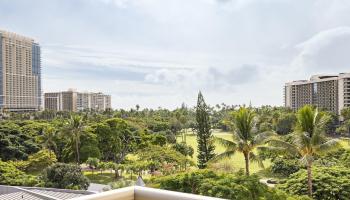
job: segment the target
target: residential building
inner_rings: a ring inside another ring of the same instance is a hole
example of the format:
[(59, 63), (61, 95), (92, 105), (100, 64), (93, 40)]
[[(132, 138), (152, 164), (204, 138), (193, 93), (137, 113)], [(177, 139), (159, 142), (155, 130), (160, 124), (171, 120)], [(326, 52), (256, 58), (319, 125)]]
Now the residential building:
[(77, 91), (71, 89), (71, 90), (60, 92), (44, 93), (44, 100), (45, 110), (66, 111), (71, 111), (76, 112), (74, 111), (92, 110), (103, 111), (107, 109), (111, 108), (111, 95), (106, 95), (102, 93), (77, 92)]
[(34, 41), (34, 39), (9, 32), (0, 30), (0, 110), (24, 112), (27, 111), (36, 111), (40, 109), (41, 105), (41, 53), (39, 44)]
[(297, 110), (305, 105), (314, 105), (320, 108), (339, 114), (342, 109), (350, 106), (350, 73), (341, 73), (338, 75), (315, 75), (310, 78), (310, 80), (301, 80), (290, 82), (285, 84), (284, 91), (284, 102), (285, 106)]

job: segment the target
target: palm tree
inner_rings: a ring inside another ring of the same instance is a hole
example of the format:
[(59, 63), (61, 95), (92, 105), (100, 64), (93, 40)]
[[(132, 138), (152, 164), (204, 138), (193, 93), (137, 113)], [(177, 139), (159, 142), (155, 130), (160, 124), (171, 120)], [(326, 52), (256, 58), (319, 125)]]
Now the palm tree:
[(226, 149), (226, 151), (216, 156), (213, 160), (217, 160), (232, 156), (236, 151), (243, 153), (245, 160), (246, 175), (250, 174), (249, 166), (251, 161), (257, 162), (262, 168), (263, 166), (262, 160), (254, 153), (254, 149), (258, 148), (264, 145), (267, 140), (274, 133), (270, 132), (257, 133), (255, 118), (255, 114), (253, 110), (249, 108), (244, 107), (240, 107), (238, 111), (231, 113), (233, 119), (228, 122), (231, 124), (233, 131), (233, 141), (226, 140), (221, 138), (215, 138), (218, 142), (222, 144)]
[(278, 139), (271, 139), (269, 142), (273, 149), (280, 151), (283, 153), (288, 154), (296, 155), (300, 157), (302, 163), (306, 165), (307, 169), (308, 189), (308, 193), (311, 198), (312, 194), (312, 166), (314, 157), (338, 149), (340, 146), (339, 140), (335, 139), (329, 139), (324, 136), (325, 128), (327, 122), (330, 116), (318, 112), (318, 110), (307, 105), (300, 109), (297, 114), (297, 125), (294, 133), (292, 133), (292, 139), (288, 142)]
[(57, 146), (54, 140), (54, 139), (56, 135), (56, 131), (54, 127), (48, 126), (43, 129), (43, 132), (40, 138), (40, 140), (43, 144), (43, 145), (47, 150), (48, 148), (49, 153), (49, 157), (51, 158), (52, 152), (51, 150), (53, 150), (55, 151)]
[(80, 144), (80, 140), (81, 134), (83, 130), (83, 119), (81, 116), (77, 115), (72, 115), (68, 121), (68, 122), (65, 128), (64, 129), (65, 134), (70, 138), (75, 147), (75, 153), (76, 163), (79, 164), (80, 162), (80, 150), (79, 146)]

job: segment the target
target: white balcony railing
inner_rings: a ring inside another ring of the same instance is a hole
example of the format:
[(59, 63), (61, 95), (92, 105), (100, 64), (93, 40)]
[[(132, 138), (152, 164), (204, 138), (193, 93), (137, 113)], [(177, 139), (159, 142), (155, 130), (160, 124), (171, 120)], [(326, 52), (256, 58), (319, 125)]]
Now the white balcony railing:
[(197, 195), (178, 192), (163, 190), (151, 188), (136, 186), (131, 186), (133, 187), (128, 187), (95, 194), (85, 196), (72, 199), (70, 200), (221, 200), (223, 199)]

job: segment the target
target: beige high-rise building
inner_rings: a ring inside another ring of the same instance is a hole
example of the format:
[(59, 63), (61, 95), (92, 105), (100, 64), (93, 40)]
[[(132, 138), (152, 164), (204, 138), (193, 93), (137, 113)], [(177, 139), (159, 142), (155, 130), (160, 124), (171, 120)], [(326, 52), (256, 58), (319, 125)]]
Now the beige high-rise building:
[(284, 98), (285, 106), (296, 110), (306, 105), (313, 105), (333, 112), (339, 114), (343, 108), (350, 106), (350, 73), (341, 73), (338, 75), (315, 75), (310, 78), (310, 80), (302, 80), (290, 82), (285, 84), (284, 93)]
[(44, 96), (45, 106), (45, 110), (66, 111), (71, 111), (76, 112), (74, 111), (92, 110), (103, 111), (111, 108), (111, 96), (100, 93), (78, 92), (74, 90), (70, 90), (68, 91), (61, 92), (45, 93)]
[(8, 111), (17, 111), (21, 112), (30, 111), (36, 111), (40, 109), (41, 103), (41, 59), (40, 46), (33, 39), (10, 32), (0, 30), (0, 109)]

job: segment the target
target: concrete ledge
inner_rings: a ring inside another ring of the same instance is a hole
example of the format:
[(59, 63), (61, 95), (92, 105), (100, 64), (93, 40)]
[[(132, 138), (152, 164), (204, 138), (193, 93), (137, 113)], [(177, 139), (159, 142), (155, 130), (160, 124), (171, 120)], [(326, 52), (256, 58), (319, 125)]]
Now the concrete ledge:
[(209, 197), (198, 195), (184, 193), (164, 190), (144, 187), (136, 186), (128, 187), (124, 188), (96, 194), (80, 197), (71, 200), (223, 200), (218, 198)]

